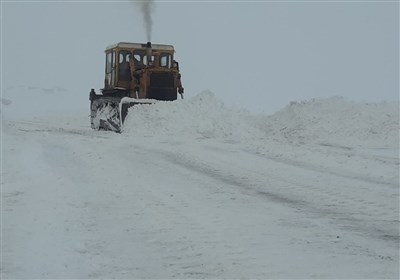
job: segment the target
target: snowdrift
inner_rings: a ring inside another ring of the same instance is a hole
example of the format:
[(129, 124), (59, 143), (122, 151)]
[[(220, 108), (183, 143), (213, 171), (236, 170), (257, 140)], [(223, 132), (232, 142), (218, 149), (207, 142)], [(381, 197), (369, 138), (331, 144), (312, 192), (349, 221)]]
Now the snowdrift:
[(363, 143), (363, 144), (396, 146), (398, 144), (399, 122), (399, 103), (369, 103), (361, 102), (359, 103), (348, 101), (341, 97), (333, 97), (325, 99), (314, 99), (307, 101), (297, 102), (293, 102), (273, 115), (265, 118), (262, 128), (267, 134), (273, 137), (290, 141), (317, 142), (322, 143), (327, 142), (346, 143), (347, 141)]
[(154, 136), (158, 137), (167, 136), (171, 137), (184, 136), (207, 138), (223, 138), (235, 140), (270, 139), (287, 142), (306, 143), (312, 142), (344, 144), (349, 141), (365, 145), (394, 146), (398, 145), (399, 121), (399, 103), (382, 103), (374, 104), (362, 102), (358, 103), (346, 100), (341, 97), (335, 97), (324, 99), (313, 99), (308, 101), (292, 102), (281, 110), (270, 116), (255, 116), (243, 111), (225, 107), (222, 101), (209, 91), (205, 91), (188, 100), (179, 100), (175, 102), (163, 102), (149, 106), (145, 105), (139, 105), (130, 109), (125, 125), (125, 132), (140, 136)]
[(136, 135), (145, 136), (167, 136), (172, 137), (183, 136), (207, 138), (232, 138), (240, 140), (262, 136), (262, 132), (252, 124), (250, 115), (242, 111), (224, 107), (223, 103), (210, 91), (205, 91), (187, 100), (178, 100), (175, 102), (162, 102), (152, 105), (138, 105), (130, 108), (128, 116), (125, 122), (124, 132), (132, 133)]
[[(131, 137), (138, 137), (175, 138), (179, 137), (195, 139), (222, 139), (233, 141), (254, 143), (258, 146), (263, 145), (266, 140), (272, 140), (280, 142), (301, 144), (312, 143), (327, 145), (357, 146), (398, 147), (399, 141), (399, 102), (391, 103), (377, 103), (353, 102), (341, 97), (334, 97), (322, 99), (313, 99), (305, 101), (294, 101), (274, 114), (268, 116), (264, 115), (255, 115), (243, 110), (227, 107), (210, 91), (204, 91), (191, 98), (172, 102), (161, 102), (151, 105), (137, 105), (131, 108), (125, 122), (124, 133)], [(19, 119), (51, 122), (56, 127), (66, 124), (79, 127), (90, 131), (89, 108), (89, 101), (84, 93), (77, 98), (71, 91), (58, 87), (45, 88), (32, 86), (19, 86), (4, 89), (1, 105), (1, 114), (4, 119), (13, 120)]]

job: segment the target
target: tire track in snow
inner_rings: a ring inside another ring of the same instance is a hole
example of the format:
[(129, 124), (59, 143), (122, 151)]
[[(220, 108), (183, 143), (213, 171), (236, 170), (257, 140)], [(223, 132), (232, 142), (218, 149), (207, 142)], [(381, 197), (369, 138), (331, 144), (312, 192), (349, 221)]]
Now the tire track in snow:
[[(199, 173), (204, 174), (227, 185), (236, 187), (246, 194), (266, 198), (270, 201), (290, 207), (299, 211), (305, 211), (313, 216), (329, 220), (332, 224), (338, 226), (342, 229), (349, 230), (356, 234), (362, 234), (398, 247), (399, 236), (398, 229), (398, 217), (395, 210), (396, 203), (394, 198), (387, 204), (365, 197), (365, 193), (355, 191), (350, 197), (348, 188), (356, 188), (366, 183), (361, 179), (327, 173), (320, 180), (313, 183), (313, 179), (309, 179), (303, 184), (301, 180), (295, 181), (294, 174), (299, 173), (298, 168), (302, 170), (302, 174), (306, 168), (267, 159), (262, 161), (263, 163), (274, 162), (274, 168), (282, 167), (287, 172), (271, 172), (266, 168), (257, 168), (241, 166), (234, 166), (231, 156), (226, 157), (226, 152), (215, 154), (215, 150), (200, 157), (192, 155), (188, 152), (157, 150), (167, 161)], [(340, 192), (339, 188), (347, 188), (347, 192)], [(282, 177), (283, 174), (292, 174), (289, 178)], [(307, 169), (310, 173), (321, 172)], [(262, 163), (254, 166), (261, 167)], [(325, 178), (329, 182), (322, 182)], [(373, 182), (368, 184), (374, 186)], [(279, 162), (279, 167), (275, 165)]]
[(396, 189), (398, 188), (398, 182), (389, 181), (382, 178), (375, 178), (371, 176), (365, 175), (361, 175), (353, 173), (353, 174), (346, 170), (342, 170), (341, 172), (313, 164), (313, 163), (301, 161), (297, 161), (293, 159), (282, 158), (273, 156), (270, 156), (266, 154), (262, 154), (248, 150), (243, 150), (243, 151), (255, 156), (256, 156), (287, 165), (290, 165), (294, 167), (307, 170), (311, 170), (316, 172), (324, 174), (333, 175), (337, 177), (342, 177), (362, 181), (369, 184), (374, 183), (374, 184), (383, 185)]

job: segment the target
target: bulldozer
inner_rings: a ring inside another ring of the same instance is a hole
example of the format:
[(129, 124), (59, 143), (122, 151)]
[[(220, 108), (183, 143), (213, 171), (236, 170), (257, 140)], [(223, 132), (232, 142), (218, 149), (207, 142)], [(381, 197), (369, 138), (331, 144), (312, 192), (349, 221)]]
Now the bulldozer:
[(138, 104), (153, 104), (160, 101), (173, 101), (178, 99), (178, 92), (183, 99), (184, 89), (181, 82), (181, 76), (178, 63), (174, 58), (175, 49), (172, 45), (145, 43), (136, 43), (121, 42), (108, 46), (105, 50), (105, 71), (104, 88), (101, 89), (101, 94), (97, 94), (92, 88), (89, 95), (90, 105), (90, 110), (91, 128), (99, 130), (109, 130), (117, 132), (121, 132), (129, 108)]

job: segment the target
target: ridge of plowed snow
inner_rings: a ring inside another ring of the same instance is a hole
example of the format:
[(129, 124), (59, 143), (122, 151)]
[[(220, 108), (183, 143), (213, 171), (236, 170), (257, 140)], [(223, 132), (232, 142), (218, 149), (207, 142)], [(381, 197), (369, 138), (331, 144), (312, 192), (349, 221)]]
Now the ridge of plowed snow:
[(251, 137), (261, 137), (261, 131), (251, 124), (249, 119), (249, 115), (242, 111), (224, 107), (223, 103), (210, 91), (205, 91), (187, 100), (178, 100), (174, 102), (161, 102), (151, 105), (136, 105), (130, 109), (124, 127), (124, 131), (130, 133), (143, 136), (188, 136), (206, 138), (222, 138), (247, 139)]
[(396, 146), (398, 142), (399, 124), (399, 103), (374, 103), (356, 102), (348, 101), (341, 97), (332, 97), (324, 99), (312, 99), (307, 101), (293, 102), (271, 116), (265, 118), (262, 127), (267, 134), (273, 137), (290, 141), (307, 142), (326, 142), (345, 143), (351, 141), (369, 145), (377, 144), (382, 145)]
[(264, 138), (292, 142), (344, 143), (350, 141), (366, 145), (383, 144), (387, 146), (394, 146), (398, 143), (399, 123), (399, 103), (369, 103), (348, 101), (341, 97), (335, 97), (297, 102), (292, 102), (284, 108), (270, 116), (255, 116), (243, 111), (225, 107), (223, 103), (211, 91), (205, 91), (190, 99), (173, 102), (162, 102), (152, 105), (138, 105), (130, 109), (125, 125), (125, 132), (132, 133), (139, 136), (187, 136), (207, 138), (225, 138), (239, 140), (248, 140)]

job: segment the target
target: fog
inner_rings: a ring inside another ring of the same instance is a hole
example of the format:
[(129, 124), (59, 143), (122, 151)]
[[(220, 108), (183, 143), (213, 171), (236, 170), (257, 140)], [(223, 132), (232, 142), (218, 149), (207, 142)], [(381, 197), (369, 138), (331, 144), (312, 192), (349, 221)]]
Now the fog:
[[(213, 91), (226, 105), (239, 107), (253, 112), (272, 113), (294, 100), (302, 100), (317, 97), (343, 96), (349, 100), (374, 102), (397, 100), (399, 91), (399, 3), (395, 1), (364, 2), (360, 1), (293, 1), (279, 2), (170, 1), (154, 1), (151, 6), (151, 39), (153, 43), (171, 44), (175, 46), (177, 59), (180, 63), (183, 84), (186, 97), (191, 97), (206, 89)], [(88, 104), (88, 94), (91, 88), (98, 90), (103, 86), (104, 64), (104, 49), (109, 45), (119, 41), (146, 42), (149, 36), (144, 24), (140, 6), (133, 1), (105, 2), (92, 1), (76, 2), (51, 1), (25, 2), (15, 0), (2, 2), (2, 92), (15, 85), (64, 88), (66, 93), (71, 95), (71, 104)]]

